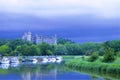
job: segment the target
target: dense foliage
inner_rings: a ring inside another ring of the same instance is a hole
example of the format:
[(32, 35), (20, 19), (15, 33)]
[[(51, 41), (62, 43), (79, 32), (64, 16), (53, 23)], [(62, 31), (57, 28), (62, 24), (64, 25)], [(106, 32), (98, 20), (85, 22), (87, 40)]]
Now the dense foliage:
[(51, 45), (44, 43), (37, 45), (33, 43), (24, 41), (24, 40), (19, 39), (11, 40), (1, 39), (0, 42), (0, 53), (1, 55), (10, 56), (24, 55), (26, 56), (45, 55), (80, 55), (91, 56), (90, 60), (94, 61), (94, 59), (99, 58), (96, 56), (103, 56), (103, 60), (101, 61), (107, 62), (111, 61), (110, 62), (114, 61), (115, 57), (116, 56), (120, 56), (120, 40), (107, 41), (103, 43), (92, 43), (90, 42), (86, 43), (78, 44), (70, 40), (66, 39), (64, 39), (60, 38), (59, 40), (58, 38), (58, 44), (56, 45)]
[(90, 57), (89, 56), (88, 61), (92, 62), (97, 60), (99, 57), (98, 53), (94, 52), (95, 53), (92, 53)]

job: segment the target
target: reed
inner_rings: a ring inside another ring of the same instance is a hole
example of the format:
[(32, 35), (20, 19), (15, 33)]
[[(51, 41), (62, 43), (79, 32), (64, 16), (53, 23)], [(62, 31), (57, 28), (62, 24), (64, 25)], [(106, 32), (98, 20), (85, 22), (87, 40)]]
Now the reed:
[(91, 71), (94, 72), (104, 73), (108, 74), (106, 73), (113, 74), (117, 74), (115, 75), (120, 74), (120, 64), (110, 63), (94, 62), (89, 62), (83, 61), (76, 59), (68, 61), (64, 64), (67, 66), (74, 69), (79, 70)]

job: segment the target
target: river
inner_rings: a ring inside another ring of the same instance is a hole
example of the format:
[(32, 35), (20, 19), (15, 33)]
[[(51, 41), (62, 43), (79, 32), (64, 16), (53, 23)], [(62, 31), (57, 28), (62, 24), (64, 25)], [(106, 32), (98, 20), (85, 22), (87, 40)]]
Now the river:
[(43, 64), (41, 63), (36, 64), (28, 63), (23, 63), (21, 64), (9, 64), (11, 65), (5, 64), (1, 64), (0, 67), (0, 80), (109, 80), (111, 79), (106, 79), (100, 76), (95, 76), (87, 73), (75, 71), (67, 68), (67, 67), (64, 66), (64, 64), (56, 63)]

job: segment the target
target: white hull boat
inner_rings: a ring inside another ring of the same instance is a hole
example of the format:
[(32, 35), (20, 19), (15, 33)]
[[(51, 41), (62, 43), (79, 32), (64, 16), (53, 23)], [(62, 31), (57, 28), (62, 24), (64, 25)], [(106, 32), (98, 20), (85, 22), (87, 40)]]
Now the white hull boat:
[(33, 63), (37, 63), (39, 61), (36, 59), (30, 59), (29, 62)]
[(19, 59), (15, 57), (14, 57), (10, 59), (10, 63), (19, 63)]
[(46, 63), (48, 62), (48, 59), (47, 58), (43, 58), (43, 61), (41, 62)]
[(58, 63), (62, 62), (62, 57), (56, 57), (56, 62)]
[(56, 58), (51, 58), (51, 62), (56, 62)]
[(0, 63), (3, 64), (9, 64), (10, 62), (11, 61), (7, 58), (3, 58)]

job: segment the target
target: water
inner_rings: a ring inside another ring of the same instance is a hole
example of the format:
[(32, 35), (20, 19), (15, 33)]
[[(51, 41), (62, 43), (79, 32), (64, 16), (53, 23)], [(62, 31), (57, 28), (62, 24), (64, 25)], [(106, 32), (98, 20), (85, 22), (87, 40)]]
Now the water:
[(75, 71), (69, 69), (64, 66), (65, 65), (59, 64), (52, 64), (54, 63), (48, 64), (37, 64), (26, 63), (22, 64), (1, 64), (0, 67), (0, 80), (106, 80), (103, 78), (98, 76), (96, 77), (97, 76), (92, 76), (88, 74)]

